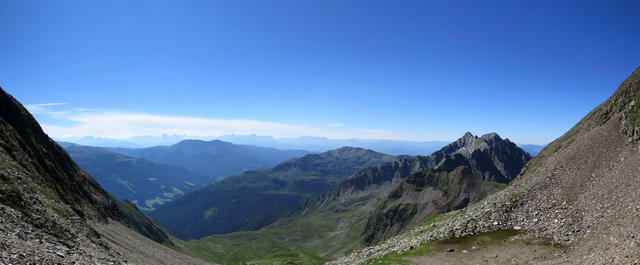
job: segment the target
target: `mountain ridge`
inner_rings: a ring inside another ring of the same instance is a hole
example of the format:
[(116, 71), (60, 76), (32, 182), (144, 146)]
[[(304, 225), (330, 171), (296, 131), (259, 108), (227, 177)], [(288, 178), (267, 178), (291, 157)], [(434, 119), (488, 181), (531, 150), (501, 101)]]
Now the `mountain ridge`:
[(234, 174), (239, 174), (247, 170), (271, 167), (283, 161), (296, 157), (312, 153), (312, 152), (301, 150), (283, 150), (272, 148), (247, 145), (238, 145), (231, 143), (218, 140), (205, 141), (201, 140), (183, 140), (178, 143), (168, 146), (159, 146), (135, 149), (129, 148), (104, 148), (110, 151), (129, 156), (146, 159), (158, 163), (171, 165), (181, 167), (210, 177), (212, 182)]
[(182, 196), (187, 193), (204, 187), (212, 182), (209, 177), (179, 167), (152, 162), (141, 158), (130, 157), (98, 147), (83, 146), (64, 142), (60, 144), (77, 164), (92, 175), (104, 189), (120, 200), (130, 200), (137, 208), (147, 212), (153, 211), (157, 206)]

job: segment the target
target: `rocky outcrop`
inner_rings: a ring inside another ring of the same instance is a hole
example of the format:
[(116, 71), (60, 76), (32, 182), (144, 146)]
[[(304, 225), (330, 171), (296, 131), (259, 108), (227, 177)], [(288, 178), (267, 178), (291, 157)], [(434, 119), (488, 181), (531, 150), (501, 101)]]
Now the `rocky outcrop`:
[(436, 214), (443, 213), (463, 208), (484, 198), (488, 195), (499, 190), (500, 184), (506, 185), (513, 180), (523, 167), (531, 159), (530, 155), (508, 140), (503, 140), (496, 133), (492, 133), (477, 137), (468, 133), (439, 152), (441, 159), (436, 167), (409, 176), (393, 187), (377, 206), (369, 218), (362, 234), (366, 244), (375, 244), (388, 237), (399, 233), (419, 223)]
[(352, 175), (328, 191), (305, 202), (298, 207), (298, 212), (310, 212), (318, 208), (344, 210), (355, 205), (361, 205), (381, 196), (388, 190), (405, 178), (420, 171), (438, 166), (447, 156), (458, 154), (468, 160), (470, 169), (483, 180), (504, 183), (508, 183), (517, 175), (524, 164), (532, 157), (508, 139), (502, 139), (497, 133), (491, 133), (478, 137), (467, 132), (462, 137), (428, 156), (406, 156), (392, 163), (374, 167), (365, 168)]

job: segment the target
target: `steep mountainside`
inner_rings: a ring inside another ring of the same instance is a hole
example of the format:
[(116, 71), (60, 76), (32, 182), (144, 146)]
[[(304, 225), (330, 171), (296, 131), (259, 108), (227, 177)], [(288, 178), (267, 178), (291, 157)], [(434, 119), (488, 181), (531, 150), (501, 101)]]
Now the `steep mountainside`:
[(201, 237), (206, 235), (228, 233), (243, 230), (251, 230), (260, 228), (274, 221), (278, 215), (293, 208), (300, 202), (305, 199), (325, 191), (356, 171), (362, 168), (386, 163), (396, 160), (396, 156), (391, 156), (364, 149), (346, 147), (319, 154), (313, 154), (283, 162), (271, 169), (248, 171), (240, 175), (228, 177), (201, 190), (192, 193), (162, 206), (153, 213), (153, 217), (160, 222), (170, 228), (191, 237)]
[[(427, 169), (410, 176), (393, 187), (381, 201), (369, 216), (363, 234), (365, 243), (371, 245), (414, 226), (435, 215), (461, 209), (484, 198), (488, 195), (506, 187), (507, 182), (489, 182), (482, 179), (497, 167), (492, 163), (483, 164), (478, 162), (488, 160), (488, 153), (478, 152), (482, 155), (474, 155), (470, 160), (459, 153), (448, 155), (433, 169)], [(509, 166), (522, 168), (528, 160), (526, 155), (525, 158)], [(507, 175), (506, 179), (511, 180), (515, 175)]]
[(182, 196), (187, 193), (204, 187), (210, 183), (209, 177), (179, 167), (155, 163), (144, 159), (129, 157), (97, 147), (82, 146), (68, 143), (61, 143), (75, 162), (94, 177), (103, 188), (118, 199), (131, 201), (137, 208), (146, 212), (153, 211), (158, 206)]
[(120, 148), (105, 148), (111, 151), (134, 157), (143, 158), (158, 163), (176, 166), (188, 169), (210, 177), (212, 182), (234, 174), (239, 174), (245, 171), (249, 170), (272, 167), (281, 162), (290, 159), (312, 153), (311, 152), (300, 150), (285, 150), (247, 145), (237, 145), (230, 143), (217, 140), (210, 141), (192, 140), (185, 140), (170, 146), (161, 146), (138, 149)]
[[(358, 251), (332, 263), (337, 264), (356, 264), (372, 257), (379, 257), (391, 252), (406, 252), (422, 243), (440, 239), (465, 236), (482, 232), (518, 229), (535, 238), (527, 242), (545, 241), (562, 245), (562, 251), (550, 256), (538, 256), (538, 262), (584, 264), (640, 264), (640, 237), (637, 232), (640, 227), (640, 117), (640, 68), (637, 68), (609, 99), (592, 111), (568, 132), (550, 144), (526, 165), (521, 174), (505, 189), (472, 206), (430, 226), (423, 227), (389, 240), (379, 245)], [(511, 258), (515, 259), (535, 246), (525, 245)], [(473, 258), (475, 252), (470, 251), (466, 257)]]
[[(97, 227), (110, 223), (120, 223), (120, 233), (138, 234), (131, 229), (139, 225), (141, 232), (154, 239), (164, 243), (162, 235), (166, 238), (166, 234), (152, 224), (148, 218), (136, 211), (129, 211), (126, 215), (119, 207), (119, 203), (102, 189), (97, 182), (75, 164), (63, 149), (47, 136), (36, 121), (20, 103), (0, 89), (0, 213), (0, 263), (41, 264), (70, 263), (78, 262), (82, 264), (123, 262), (130, 258), (119, 252), (114, 252), (111, 248), (114, 242), (101, 239), (104, 234), (97, 233), (90, 225)], [(176, 253), (144, 237), (139, 237), (136, 242), (138, 246), (146, 246), (148, 250), (158, 250), (167, 251), (168, 260), (192, 260)], [(143, 260), (147, 263), (158, 263), (151, 260)], [(143, 253), (140, 248), (134, 252)]]

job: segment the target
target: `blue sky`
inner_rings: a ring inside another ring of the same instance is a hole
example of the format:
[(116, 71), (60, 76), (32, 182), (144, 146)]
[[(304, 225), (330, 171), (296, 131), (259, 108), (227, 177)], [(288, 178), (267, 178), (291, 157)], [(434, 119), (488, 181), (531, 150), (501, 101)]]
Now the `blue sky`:
[(180, 134), (200, 137), (224, 134), (266, 134), (278, 137), (309, 135), (336, 138), (377, 138), (423, 140), (453, 140), (468, 131), (478, 134), (494, 131), (520, 143), (546, 143), (560, 136), (588, 112), (610, 96), (624, 79), (640, 65), (639, 1), (110, 1), (57, 1), (0, 1), (0, 85), (29, 108), (50, 135), (56, 138), (91, 136), (123, 139), (136, 135)]

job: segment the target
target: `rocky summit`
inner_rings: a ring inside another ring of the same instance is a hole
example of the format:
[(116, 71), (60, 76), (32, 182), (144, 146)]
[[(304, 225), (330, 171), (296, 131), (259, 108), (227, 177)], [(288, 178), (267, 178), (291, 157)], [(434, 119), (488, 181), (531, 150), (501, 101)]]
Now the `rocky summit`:
[(381, 201), (370, 215), (363, 233), (365, 243), (371, 245), (416, 225), (434, 215), (460, 209), (477, 202), (489, 195), (505, 187), (517, 174), (530, 159), (530, 155), (508, 140), (501, 139), (497, 133), (491, 133), (478, 137), (466, 132), (466, 134), (434, 155), (444, 155), (435, 167), (423, 170), (408, 177), (397, 184), (381, 198)]

